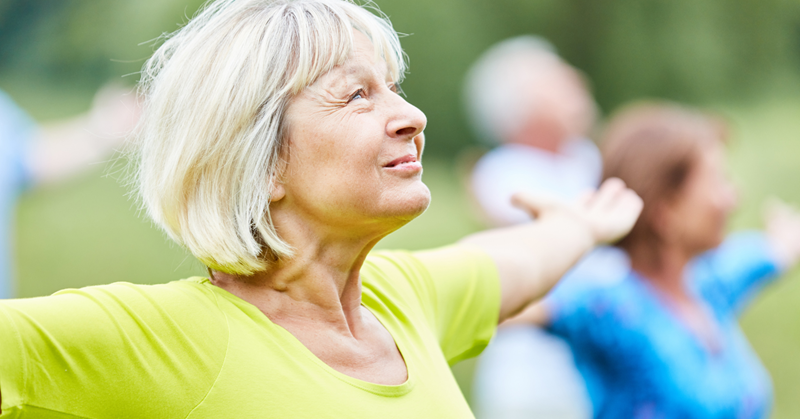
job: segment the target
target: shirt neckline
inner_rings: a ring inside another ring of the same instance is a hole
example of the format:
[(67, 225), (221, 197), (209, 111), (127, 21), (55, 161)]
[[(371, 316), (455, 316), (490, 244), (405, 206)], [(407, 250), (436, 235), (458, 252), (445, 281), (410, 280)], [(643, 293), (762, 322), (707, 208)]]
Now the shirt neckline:
[(410, 358), (412, 352), (406, 349), (406, 342), (396, 339), (403, 334), (392, 329), (391, 323), (381, 318), (380, 313), (370, 308), (362, 301), (361, 305), (369, 311), (383, 326), (391, 336), (401, 355), (405, 364), (407, 375), (406, 381), (397, 385), (387, 385), (375, 383), (355, 378), (336, 370), (320, 359), (287, 330), (279, 325), (273, 322), (262, 312), (257, 307), (224, 289), (212, 284), (208, 278), (202, 277), (194, 277), (186, 279), (211, 288), (217, 294), (229, 301), (240, 309), (251, 314), (251, 318), (264, 325), (267, 330), (280, 337), (282, 343), (289, 345), (305, 358), (317, 365), (320, 370), (349, 385), (380, 396), (391, 397), (399, 397), (409, 393), (416, 384), (415, 378), (416, 376), (414, 364)]
[[(662, 295), (645, 277), (631, 269), (631, 277), (636, 285), (643, 290), (656, 305), (661, 315), (665, 316), (672, 323), (684, 333), (688, 336), (691, 341), (706, 354), (712, 357), (721, 357), (725, 352), (727, 337), (724, 329), (724, 325), (720, 324), (717, 314), (709, 305), (703, 296), (693, 287), (689, 285), (689, 291), (700, 305), (705, 314), (714, 322), (714, 327), (716, 327), (719, 341), (719, 348), (714, 348), (702, 338), (682, 319), (678, 315), (674, 310), (669, 307), (669, 297)], [(684, 281), (689, 281), (692, 274), (687, 270), (684, 274)]]

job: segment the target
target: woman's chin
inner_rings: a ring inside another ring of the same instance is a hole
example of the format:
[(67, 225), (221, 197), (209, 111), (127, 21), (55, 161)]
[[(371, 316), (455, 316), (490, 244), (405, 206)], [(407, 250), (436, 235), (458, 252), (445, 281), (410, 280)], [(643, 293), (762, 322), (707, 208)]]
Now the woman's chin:
[(412, 219), (413, 219), (421, 215), (427, 210), (430, 205), (431, 201), (431, 196), (429, 190), (425, 186), (425, 191), (412, 199), (409, 199), (406, 203), (405, 212)]
[(392, 218), (396, 218), (408, 222), (424, 213), (429, 206), (431, 201), (431, 195), (427, 186), (420, 182), (414, 189), (386, 201), (386, 211)]
[(700, 255), (704, 253), (714, 249), (720, 246), (723, 242), (725, 238), (725, 234), (716, 234), (709, 237), (705, 240), (697, 245), (693, 253), (696, 255)]

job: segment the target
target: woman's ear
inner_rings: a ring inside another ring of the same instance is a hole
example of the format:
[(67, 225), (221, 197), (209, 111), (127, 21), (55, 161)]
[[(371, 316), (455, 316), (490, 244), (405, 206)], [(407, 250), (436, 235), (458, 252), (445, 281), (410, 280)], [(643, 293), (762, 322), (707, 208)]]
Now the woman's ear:
[(285, 197), (285, 189), (282, 183), (278, 181), (275, 181), (270, 189), (269, 198), (270, 203), (273, 203), (279, 201)]
[(288, 153), (286, 149), (281, 152), (281, 157), (277, 164), (270, 183), (269, 200), (270, 203), (274, 203), (283, 199), (287, 193), (283, 184), (284, 174), (286, 172), (288, 161)]

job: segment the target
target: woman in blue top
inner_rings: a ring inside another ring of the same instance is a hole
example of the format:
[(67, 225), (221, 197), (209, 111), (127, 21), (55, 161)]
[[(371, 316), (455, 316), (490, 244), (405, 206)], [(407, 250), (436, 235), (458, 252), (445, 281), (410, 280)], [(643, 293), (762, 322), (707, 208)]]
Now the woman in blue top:
[(738, 326), (737, 317), (751, 297), (775, 276), (795, 263), (800, 253), (800, 217), (780, 204), (771, 212), (766, 232), (739, 233), (724, 239), (726, 219), (736, 203), (736, 192), (724, 174), (724, 125), (702, 113), (669, 104), (638, 104), (622, 111), (610, 122), (604, 143), (605, 177), (620, 177), (644, 199), (644, 211), (631, 233), (618, 244), (630, 257), (632, 271), (618, 283), (556, 293), (543, 303), (528, 309), (513, 322), (533, 322), (546, 325), (550, 331), (566, 339), (574, 353), (576, 363), (585, 380), (596, 418), (763, 418), (769, 415), (772, 394), (770, 378)]

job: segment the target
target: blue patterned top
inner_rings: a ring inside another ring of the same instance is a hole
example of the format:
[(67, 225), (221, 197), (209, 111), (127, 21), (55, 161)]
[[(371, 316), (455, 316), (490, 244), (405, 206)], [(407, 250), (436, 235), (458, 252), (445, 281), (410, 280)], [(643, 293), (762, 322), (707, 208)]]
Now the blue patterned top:
[(758, 233), (740, 233), (729, 238), (721, 247), (698, 258), (688, 268), (685, 276), (697, 298), (702, 301), (719, 329), (721, 349), (713, 350), (701, 342), (668, 308), (650, 284), (631, 271), (626, 279), (616, 284), (553, 295), (549, 302), (552, 315), (551, 331), (565, 339), (573, 351), (578, 368), (586, 382), (596, 418), (632, 419), (639, 418), (735, 418), (739, 419), (766, 418), (770, 412), (772, 393), (770, 378), (740, 329), (737, 319), (742, 309), (755, 293), (780, 271), (763, 235)]
[(18, 196), (27, 183), (27, 171), (24, 157), (27, 152), (28, 141), (34, 127), (32, 120), (21, 110), (14, 103), (7, 95), (0, 91), (0, 299), (13, 297), (11, 278), (11, 226)]

